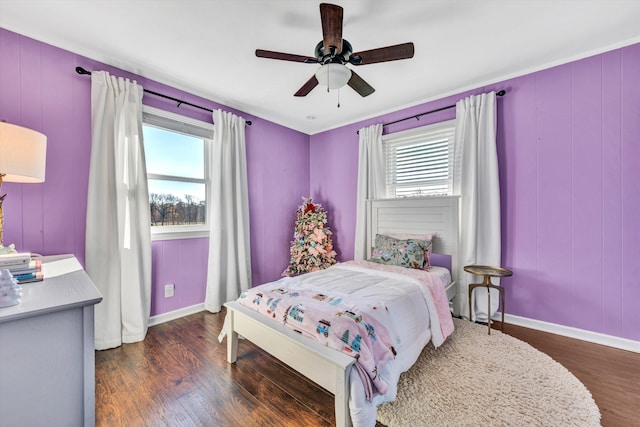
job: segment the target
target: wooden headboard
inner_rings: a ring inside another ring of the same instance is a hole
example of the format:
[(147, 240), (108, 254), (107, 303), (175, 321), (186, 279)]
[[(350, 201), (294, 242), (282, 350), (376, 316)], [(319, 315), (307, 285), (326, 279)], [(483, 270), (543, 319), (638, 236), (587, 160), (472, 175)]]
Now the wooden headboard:
[(452, 279), (455, 283), (459, 283), (459, 196), (431, 196), (422, 198), (398, 199), (380, 199), (367, 201), (367, 221), (369, 225), (367, 233), (367, 247), (372, 248), (376, 234), (401, 233), (421, 234), (430, 233), (434, 235), (432, 252), (451, 256), (451, 271)]

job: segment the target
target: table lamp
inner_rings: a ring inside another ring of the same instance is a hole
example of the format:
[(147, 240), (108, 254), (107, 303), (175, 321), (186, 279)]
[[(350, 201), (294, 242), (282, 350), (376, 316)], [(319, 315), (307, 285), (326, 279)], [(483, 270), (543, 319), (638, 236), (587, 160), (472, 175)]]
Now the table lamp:
[[(3, 182), (32, 183), (45, 182), (46, 148), (47, 137), (39, 132), (19, 126), (0, 121), (0, 189)], [(6, 194), (0, 196), (0, 246), (3, 241), (3, 218), (2, 204), (6, 196)]]

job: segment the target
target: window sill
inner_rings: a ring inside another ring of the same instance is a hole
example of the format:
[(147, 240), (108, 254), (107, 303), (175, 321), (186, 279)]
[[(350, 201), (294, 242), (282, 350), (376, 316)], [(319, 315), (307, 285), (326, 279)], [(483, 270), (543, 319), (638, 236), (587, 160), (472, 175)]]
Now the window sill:
[(209, 237), (209, 230), (198, 230), (176, 231), (160, 231), (162, 230), (154, 231), (152, 228), (151, 235), (151, 241), (177, 240)]

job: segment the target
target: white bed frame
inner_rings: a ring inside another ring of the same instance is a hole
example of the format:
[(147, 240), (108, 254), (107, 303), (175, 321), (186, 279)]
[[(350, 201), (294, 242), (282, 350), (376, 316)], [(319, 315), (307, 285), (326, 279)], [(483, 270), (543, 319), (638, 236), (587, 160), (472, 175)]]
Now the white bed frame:
[[(304, 336), (234, 301), (225, 304), (227, 311), (227, 359), (230, 364), (237, 360), (238, 336), (242, 336), (335, 395), (335, 405), (336, 425), (348, 427), (351, 423), (348, 405), (350, 385), (349, 381), (351, 369), (356, 359), (326, 346), (310, 338)], [(417, 234), (434, 233), (433, 253), (450, 255), (452, 259), (452, 284), (446, 289), (450, 301), (455, 294), (455, 282), (457, 282), (459, 229), (458, 196), (410, 199), (367, 200), (367, 222), (370, 226), (367, 235), (368, 243), (373, 242), (376, 233), (413, 233)]]

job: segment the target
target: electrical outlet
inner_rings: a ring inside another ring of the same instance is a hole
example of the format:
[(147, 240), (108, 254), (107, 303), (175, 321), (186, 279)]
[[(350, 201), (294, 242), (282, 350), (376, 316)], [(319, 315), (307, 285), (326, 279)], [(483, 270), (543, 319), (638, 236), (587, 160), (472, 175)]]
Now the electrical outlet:
[(166, 285), (165, 286), (165, 290), (164, 294), (165, 298), (173, 297), (174, 296), (175, 286), (174, 284), (168, 284)]

